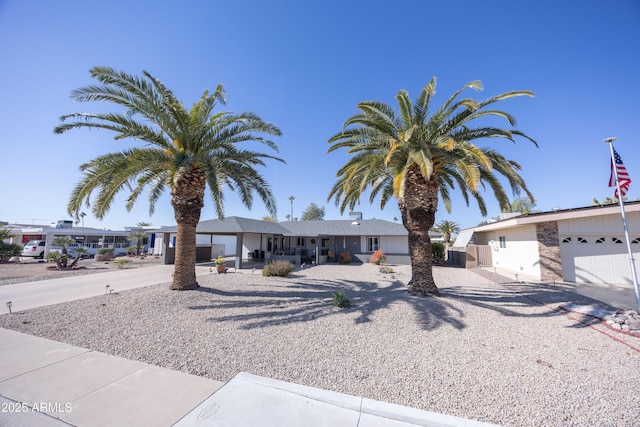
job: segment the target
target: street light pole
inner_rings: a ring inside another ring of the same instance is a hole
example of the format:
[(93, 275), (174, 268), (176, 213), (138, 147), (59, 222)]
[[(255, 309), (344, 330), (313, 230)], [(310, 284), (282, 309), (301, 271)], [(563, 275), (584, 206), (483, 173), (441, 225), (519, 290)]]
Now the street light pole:
[(608, 137), (602, 141), (609, 144), (612, 166), (612, 173), (614, 173), (618, 197), (623, 223), (624, 232), (625, 236), (630, 265), (636, 298), (638, 313), (640, 313), (640, 293), (636, 268), (630, 241), (623, 200), (619, 181), (617, 168), (614, 154), (613, 143), (617, 138), (615, 137)]

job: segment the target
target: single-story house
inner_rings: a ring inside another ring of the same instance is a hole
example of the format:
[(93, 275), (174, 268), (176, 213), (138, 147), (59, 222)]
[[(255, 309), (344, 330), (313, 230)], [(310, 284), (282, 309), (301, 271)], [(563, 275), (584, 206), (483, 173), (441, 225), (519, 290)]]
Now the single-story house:
[[(207, 261), (219, 255), (234, 256), (236, 268), (242, 268), (242, 262), (254, 259), (273, 259), (277, 257), (288, 257), (296, 263), (306, 262), (319, 264), (328, 262), (331, 254), (337, 257), (345, 251), (354, 259), (365, 262), (375, 250), (382, 249), (393, 262), (401, 262), (408, 263), (408, 233), (402, 224), (378, 219), (365, 219), (298, 221), (272, 222), (233, 216), (220, 219), (200, 221), (196, 229), (197, 261)], [(164, 263), (169, 264), (174, 263), (177, 226), (154, 229), (156, 237), (155, 249), (163, 256)], [(434, 239), (442, 238), (441, 234), (431, 233)]]
[(94, 255), (99, 248), (105, 248), (110, 247), (114, 248), (114, 253), (119, 254), (127, 254), (126, 248), (130, 245), (130, 237), (131, 231), (124, 230), (118, 231), (85, 227), (74, 227), (72, 221), (68, 220), (61, 220), (56, 223), (48, 225), (34, 225), (10, 224), (3, 226), (13, 234), (13, 237), (9, 239), (8, 243), (12, 243), (24, 245), (30, 241), (37, 240), (45, 240), (45, 246), (44, 255), (48, 254), (51, 250), (60, 250), (61, 248), (54, 245), (54, 240), (59, 237), (69, 237), (75, 240), (76, 243), (68, 246), (69, 253), (73, 253), (74, 247), (82, 246), (87, 248), (89, 254)]
[[(479, 266), (488, 266), (541, 281), (576, 283), (577, 289), (586, 284), (603, 284), (614, 292), (624, 293), (636, 300), (620, 206), (616, 204), (611, 204), (518, 215), (469, 229), (461, 230), (450, 250), (450, 259), (468, 267)], [(637, 270), (640, 254), (640, 201), (624, 203), (630, 245)]]

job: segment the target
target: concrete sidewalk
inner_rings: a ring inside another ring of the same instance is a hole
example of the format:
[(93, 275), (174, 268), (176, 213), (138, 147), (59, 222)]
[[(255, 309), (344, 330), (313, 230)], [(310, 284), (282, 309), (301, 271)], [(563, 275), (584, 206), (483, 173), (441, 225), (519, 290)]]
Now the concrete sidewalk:
[(0, 394), (3, 398), (0, 416), (0, 426), (72, 425), (77, 426), (171, 426), (223, 385), (223, 383), (102, 353), (0, 328)]

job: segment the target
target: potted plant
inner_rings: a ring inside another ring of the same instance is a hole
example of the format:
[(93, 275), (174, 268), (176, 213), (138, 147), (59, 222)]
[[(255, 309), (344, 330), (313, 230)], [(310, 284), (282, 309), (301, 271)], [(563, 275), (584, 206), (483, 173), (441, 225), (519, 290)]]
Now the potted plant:
[(215, 259), (216, 269), (219, 275), (221, 273), (226, 273), (226, 267), (224, 257), (221, 255), (220, 255)]

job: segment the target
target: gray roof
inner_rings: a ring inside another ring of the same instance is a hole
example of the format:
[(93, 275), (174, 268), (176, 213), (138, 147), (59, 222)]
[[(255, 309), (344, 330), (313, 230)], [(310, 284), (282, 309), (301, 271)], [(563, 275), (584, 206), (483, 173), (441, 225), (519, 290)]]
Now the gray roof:
[[(232, 216), (222, 219), (200, 221), (197, 227), (197, 233), (226, 234), (249, 233), (312, 237), (323, 236), (405, 236), (409, 234), (402, 224), (378, 219), (293, 221), (286, 221), (277, 223), (260, 220)], [(155, 232), (172, 233), (177, 232), (177, 225), (154, 230), (146, 230)], [(429, 231), (430, 238), (442, 237), (442, 233), (433, 232)]]
[[(284, 234), (288, 231), (278, 223), (233, 216), (222, 219), (205, 220), (198, 223), (196, 231), (200, 233), (232, 234), (245, 232), (269, 234)], [(176, 226), (164, 227), (156, 231), (165, 232), (177, 232), (177, 224)]]
[[(408, 234), (403, 225), (398, 223), (378, 219), (358, 220), (327, 220), (305, 221), (288, 221), (276, 223), (240, 217), (229, 217), (222, 219), (200, 221), (197, 227), (197, 233), (233, 234), (243, 232), (292, 236), (357, 236), (364, 235), (387, 236), (399, 236)], [(177, 226), (171, 226), (155, 230), (161, 232), (177, 232)]]
[(376, 219), (358, 220), (324, 220), (302, 221), (288, 221), (279, 223), (289, 231), (284, 235), (293, 236), (318, 236), (322, 235), (333, 236), (358, 236), (362, 235), (389, 236), (399, 236), (408, 234), (403, 225), (393, 222)]

